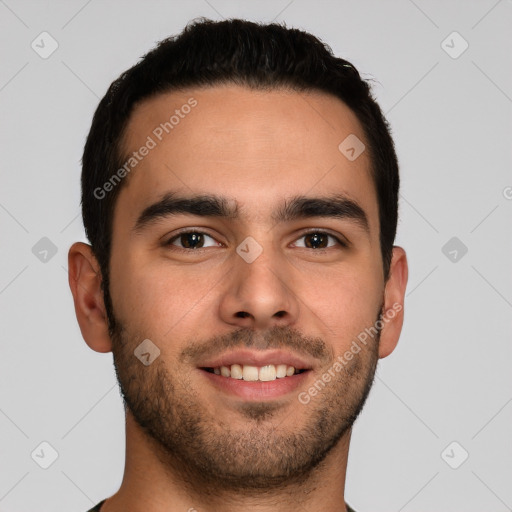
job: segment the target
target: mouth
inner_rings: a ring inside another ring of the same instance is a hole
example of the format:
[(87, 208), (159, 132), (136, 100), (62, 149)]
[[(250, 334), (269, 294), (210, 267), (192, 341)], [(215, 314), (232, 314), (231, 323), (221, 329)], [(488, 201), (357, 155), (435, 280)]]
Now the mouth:
[(199, 369), (227, 378), (252, 382), (258, 381), (263, 382), (273, 381), (277, 379), (284, 379), (307, 371), (307, 369), (300, 369), (290, 365), (284, 364), (268, 364), (260, 367), (252, 365), (236, 363), (228, 366), (204, 367)]
[(287, 351), (280, 350), (264, 351), (239, 350), (231, 353), (226, 353), (208, 361), (202, 361), (197, 367), (208, 383), (215, 387), (218, 391), (249, 401), (257, 401), (281, 398), (298, 390), (307, 383), (309, 375), (313, 373), (314, 361), (309, 361)]

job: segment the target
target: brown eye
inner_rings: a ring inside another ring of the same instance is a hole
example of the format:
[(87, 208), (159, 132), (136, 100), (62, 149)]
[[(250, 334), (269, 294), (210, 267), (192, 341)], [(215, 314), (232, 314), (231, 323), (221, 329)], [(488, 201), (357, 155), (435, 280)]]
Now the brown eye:
[[(319, 231), (303, 234), (299, 239), (305, 239), (303, 245), (295, 244), (296, 246), (311, 249), (326, 249), (333, 246), (337, 245), (346, 246), (343, 242), (333, 235), (328, 233)], [(329, 245), (329, 239), (336, 241)]]
[[(217, 246), (217, 244), (213, 238), (205, 233), (194, 231), (189, 231), (187, 232), (183, 232), (174, 237), (168, 241), (166, 245), (176, 245), (180, 248), (185, 249), (197, 249), (214, 246)], [(210, 245), (205, 245), (205, 239), (210, 239), (215, 242)]]
[(306, 244), (305, 245), (309, 248), (326, 248), (328, 245), (328, 235), (321, 233), (313, 233), (311, 234), (305, 235)]

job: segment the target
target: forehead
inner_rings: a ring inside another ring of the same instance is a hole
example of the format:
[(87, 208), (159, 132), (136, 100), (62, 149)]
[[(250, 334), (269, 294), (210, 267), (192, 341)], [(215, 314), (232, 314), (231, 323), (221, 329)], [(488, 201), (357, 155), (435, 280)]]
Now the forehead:
[(125, 162), (138, 152), (137, 161), (119, 195), (116, 215), (125, 208), (123, 215), (133, 216), (169, 192), (178, 192), (182, 195), (214, 194), (232, 198), (245, 219), (262, 220), (271, 215), (280, 199), (302, 195), (317, 197), (321, 195), (343, 194), (357, 201), (368, 214), (371, 230), (378, 221), (376, 196), (370, 170), (370, 158), (364, 147), (365, 137), (357, 117), (342, 101), (328, 94), (299, 92), (280, 89), (264, 91), (233, 85), (222, 85), (160, 94), (137, 105), (129, 119), (122, 145)]

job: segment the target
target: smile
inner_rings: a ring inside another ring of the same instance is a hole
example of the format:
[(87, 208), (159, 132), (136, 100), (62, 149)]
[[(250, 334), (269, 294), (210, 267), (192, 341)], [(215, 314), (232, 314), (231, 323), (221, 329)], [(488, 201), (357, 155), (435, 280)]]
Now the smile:
[(293, 376), (293, 375), (301, 373), (305, 371), (286, 364), (269, 364), (260, 366), (233, 364), (229, 366), (223, 366), (211, 368), (202, 368), (203, 370), (228, 378), (253, 382), (258, 381), (266, 382)]

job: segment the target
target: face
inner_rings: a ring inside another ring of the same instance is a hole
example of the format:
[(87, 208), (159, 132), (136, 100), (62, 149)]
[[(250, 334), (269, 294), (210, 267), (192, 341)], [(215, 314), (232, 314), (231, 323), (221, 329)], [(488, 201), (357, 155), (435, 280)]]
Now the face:
[[(370, 160), (366, 150), (353, 161), (337, 148), (351, 134), (364, 141), (363, 130), (353, 113), (339, 100), (329, 95), (279, 91), (261, 92), (231, 85), (162, 94), (138, 105), (130, 119), (123, 145), (127, 156), (145, 145), (150, 148), (126, 177), (115, 208), (110, 269), (110, 293), (117, 327), (112, 340), (116, 370), (128, 411), (151, 439), (164, 459), (200, 484), (241, 489), (276, 486), (309, 475), (347, 435), (368, 394), (379, 355), (379, 336), (370, 337), (351, 358), (345, 355), (361, 333), (374, 326), (382, 310), (385, 290), (380, 249), (377, 199), (370, 173)], [(145, 355), (147, 366), (133, 354), (145, 339)]]

